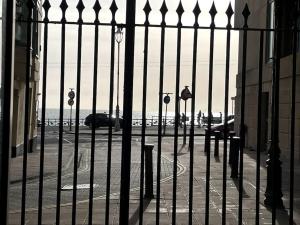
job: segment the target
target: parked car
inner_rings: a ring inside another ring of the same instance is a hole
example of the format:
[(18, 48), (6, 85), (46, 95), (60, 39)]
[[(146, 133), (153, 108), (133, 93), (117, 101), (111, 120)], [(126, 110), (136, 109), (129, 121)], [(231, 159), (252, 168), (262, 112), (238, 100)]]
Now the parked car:
[[(95, 128), (104, 127), (105, 127), (110, 125), (109, 120), (109, 115), (105, 113), (96, 113), (95, 116)], [(85, 119), (84, 124), (89, 127), (92, 128), (92, 124), (94, 120), (93, 119), (93, 114), (89, 114)], [(121, 118), (119, 118), (120, 126), (122, 129), (123, 125), (123, 119)], [(114, 125), (115, 127), (115, 121), (116, 121), (115, 117), (111, 117), (113, 127)]]
[[(220, 124), (215, 125), (212, 127), (211, 128), (212, 136), (215, 131), (220, 131), (220, 137), (223, 138), (224, 138), (224, 123), (220, 123)], [(228, 124), (228, 134), (229, 136), (229, 132), (234, 130), (234, 119), (230, 119), (232, 120), (229, 120), (227, 124)]]

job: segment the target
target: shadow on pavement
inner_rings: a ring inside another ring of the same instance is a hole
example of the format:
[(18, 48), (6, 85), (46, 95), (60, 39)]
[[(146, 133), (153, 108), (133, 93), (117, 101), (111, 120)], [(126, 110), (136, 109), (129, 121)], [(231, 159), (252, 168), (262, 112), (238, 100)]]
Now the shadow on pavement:
[[(277, 209), (276, 212), (276, 220), (279, 225), (285, 225), (289, 223), (289, 219), (290, 219), (288, 212), (286, 209)], [(272, 213), (272, 208), (268, 208), (266, 209)], [(295, 221), (293, 221), (293, 225), (297, 225)]]
[(186, 149), (186, 144), (182, 144), (182, 145), (179, 151), (178, 152), (177, 156), (178, 154), (178, 156), (187, 154), (189, 152), (183, 152), (184, 149)]
[[(238, 191), (239, 191), (239, 178), (234, 178), (236, 179), (232, 179)], [(249, 198), (250, 197), (246, 192), (243, 186), (243, 193), (242, 191), (243, 195), (243, 198)]]
[(219, 163), (220, 163), (220, 157), (218, 156), (214, 156), (216, 162)]
[[(129, 225), (133, 225), (137, 224), (137, 223), (139, 220), (140, 207), (138, 207), (135, 212), (134, 212), (129, 220)], [(149, 205), (151, 201), (151, 199), (144, 199), (143, 204), (143, 213), (146, 210)]]

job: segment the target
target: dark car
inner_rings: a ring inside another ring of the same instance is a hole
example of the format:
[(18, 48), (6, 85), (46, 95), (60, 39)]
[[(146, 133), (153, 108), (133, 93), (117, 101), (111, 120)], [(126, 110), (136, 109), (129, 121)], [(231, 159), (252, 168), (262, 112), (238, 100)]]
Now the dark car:
[[(224, 138), (224, 123), (220, 123), (220, 124), (215, 125), (212, 127), (211, 128), (212, 135), (215, 131), (220, 131), (220, 134), (221, 138)], [(232, 120), (229, 120), (227, 124), (228, 124), (228, 135), (229, 133), (229, 132), (234, 130), (234, 119), (230, 119)]]
[[(110, 125), (109, 120), (109, 115), (105, 113), (96, 113), (95, 116), (95, 128), (104, 127), (109, 126)], [(89, 127), (92, 128), (93, 120), (94, 122), (93, 115), (94, 114), (89, 114), (85, 119), (84, 124)], [(112, 125), (115, 126), (115, 122), (117, 120), (113, 117), (111, 117)], [(120, 126), (122, 129), (123, 125), (123, 119), (121, 118), (119, 118)]]

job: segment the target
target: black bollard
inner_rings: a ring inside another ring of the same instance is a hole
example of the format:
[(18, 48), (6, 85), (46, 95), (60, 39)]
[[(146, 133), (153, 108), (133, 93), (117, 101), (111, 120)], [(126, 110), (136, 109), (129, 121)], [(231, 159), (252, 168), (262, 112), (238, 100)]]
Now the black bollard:
[(234, 131), (230, 131), (229, 134), (230, 138), (230, 142), (229, 157), (229, 165), (233, 164), (232, 163), (232, 151), (233, 153), (232, 148), (233, 144), (232, 143), (233, 137), (235, 136), (235, 132)]
[(238, 178), (238, 172), (239, 156), (240, 138), (238, 137), (233, 137), (231, 142), (230, 149), (232, 150), (231, 167), (231, 178)]
[(219, 145), (220, 133), (222, 132), (218, 131), (214, 131), (215, 141), (214, 156), (217, 157), (219, 156)]
[(236, 134), (235, 131), (229, 131), (229, 134), (231, 140)]
[(145, 155), (145, 193), (144, 198), (147, 199), (152, 199), (154, 198), (153, 191), (153, 158), (152, 153), (154, 146), (155, 145), (149, 144), (145, 144), (145, 149), (144, 147)]
[(207, 127), (205, 130), (205, 141), (204, 152), (208, 152), (207, 151), (210, 145), (209, 137), (209, 133)]

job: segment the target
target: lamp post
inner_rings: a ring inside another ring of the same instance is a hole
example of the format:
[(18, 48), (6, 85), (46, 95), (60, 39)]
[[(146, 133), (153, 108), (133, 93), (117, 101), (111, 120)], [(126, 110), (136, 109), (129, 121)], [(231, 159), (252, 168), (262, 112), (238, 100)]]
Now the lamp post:
[(234, 115), (234, 105), (235, 97), (231, 97), (232, 103), (232, 115)]
[(280, 71), (281, 49), (281, 40), (282, 42), (281, 33), (277, 30), (280, 28), (282, 19), (282, 0), (275, 0), (275, 30), (276, 28), (274, 43), (274, 53), (272, 77), (272, 119), (271, 140), (271, 144), (270, 148), (268, 152), (268, 158), (266, 162), (267, 166), (267, 184), (265, 194), (265, 198), (264, 202), (267, 207), (272, 207), (272, 211), (276, 208), (283, 208), (282, 193), (282, 172), (280, 156), (279, 139), (279, 107)]
[(186, 103), (189, 98), (192, 98), (192, 95), (189, 89), (188, 90), (188, 86), (184, 86), (186, 87), (182, 90), (181, 95), (181, 99), (184, 100), (185, 104), (185, 110), (184, 108), (185, 113), (184, 114), (184, 118), (182, 118), (182, 120), (184, 119), (184, 132), (183, 143), (185, 146), (186, 142), (186, 127), (187, 129), (186, 124), (186, 111), (187, 105)]
[(119, 75), (120, 57), (120, 43), (121, 43), (123, 38), (123, 34), (122, 27), (117, 27), (117, 29), (115, 33), (115, 38), (118, 45), (118, 59), (117, 76), (117, 97), (116, 114), (115, 127), (115, 131), (119, 131), (120, 130), (119, 113), (120, 113), (119, 106)]

